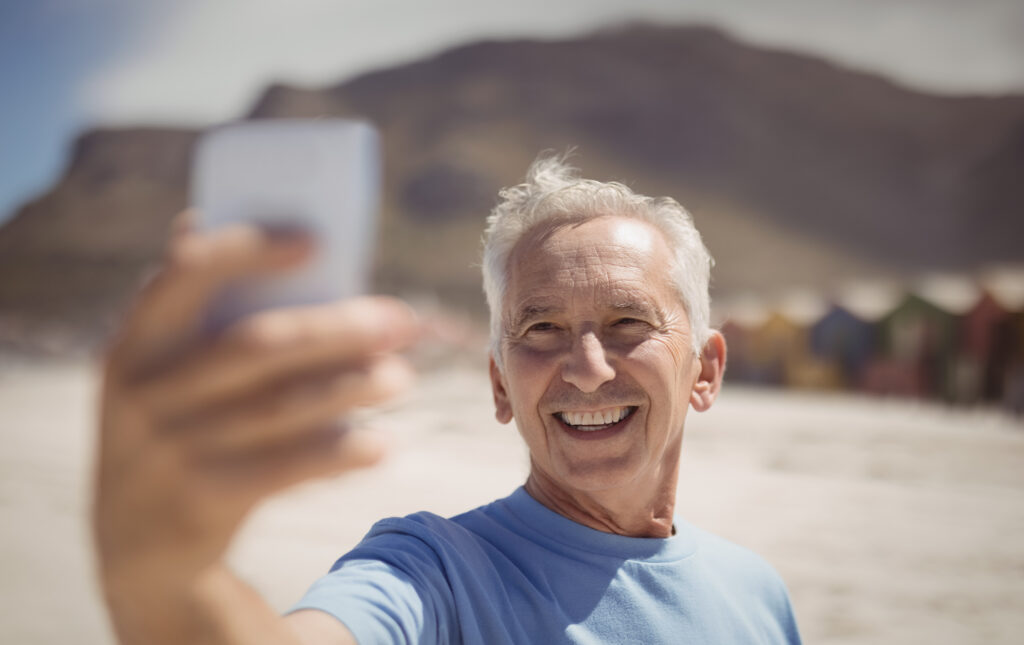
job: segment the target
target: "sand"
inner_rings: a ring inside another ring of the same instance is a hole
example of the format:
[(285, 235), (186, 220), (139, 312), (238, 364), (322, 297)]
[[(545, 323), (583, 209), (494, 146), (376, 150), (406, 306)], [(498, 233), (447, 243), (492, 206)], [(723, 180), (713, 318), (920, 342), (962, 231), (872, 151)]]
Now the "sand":
[[(927, 643), (1020, 643), (1024, 629), (1024, 423), (992, 410), (955, 410), (919, 403), (729, 388), (711, 411), (689, 416), (678, 510), (691, 521), (759, 552), (777, 567), (789, 585), (805, 642), (832, 644)], [(425, 374), (414, 392), (395, 405), (369, 415), (371, 423), (390, 430), (400, 447), (384, 466), (357, 475), (304, 486), (265, 504), (246, 526), (231, 552), (232, 565), (279, 609), (285, 609), (380, 517), (426, 509), (450, 515), (506, 494), (523, 481), (527, 460), (515, 429), (494, 422), (484, 370), (456, 366)], [(39, 362), (0, 359), (0, 573), (3, 597), (0, 642), (25, 645), (113, 642), (96, 592), (86, 523), (92, 450), (95, 379), (93, 367), (85, 361)]]

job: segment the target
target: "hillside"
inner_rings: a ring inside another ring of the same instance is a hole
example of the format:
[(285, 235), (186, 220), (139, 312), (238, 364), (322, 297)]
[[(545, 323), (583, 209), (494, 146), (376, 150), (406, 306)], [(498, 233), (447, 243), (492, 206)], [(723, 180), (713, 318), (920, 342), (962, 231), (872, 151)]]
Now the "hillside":
[[(386, 173), (376, 287), (390, 292), (432, 291), (448, 304), (474, 312), (483, 310), (476, 265), (482, 222), (500, 187), (519, 181), (527, 164), (541, 149), (577, 148), (576, 161), (590, 177), (622, 180), (647, 193), (674, 195), (691, 210), (718, 262), (714, 285), (718, 293), (793, 285), (825, 287), (850, 277), (895, 276), (933, 269), (968, 270), (989, 262), (1024, 258), (1024, 97), (946, 97), (911, 91), (875, 76), (849, 71), (807, 56), (755, 48), (707, 28), (631, 26), (564, 41), (485, 42), (454, 49), (431, 59), (372, 73), (327, 88), (300, 88), (281, 83), (268, 88), (246, 117), (258, 118), (337, 115), (369, 117), (382, 131)], [(88, 131), (77, 140), (65, 175), (48, 193), (23, 207), (0, 231), (0, 325), (32, 332), (39, 325), (95, 334), (158, 256), (169, 218), (187, 203), (187, 169), (196, 132), (168, 127)]]

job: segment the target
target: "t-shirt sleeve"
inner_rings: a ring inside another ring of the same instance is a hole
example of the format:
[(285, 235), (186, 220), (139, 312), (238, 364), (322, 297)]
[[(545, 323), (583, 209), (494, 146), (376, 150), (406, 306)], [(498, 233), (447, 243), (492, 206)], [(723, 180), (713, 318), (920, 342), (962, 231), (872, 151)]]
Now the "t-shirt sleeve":
[(802, 642), (788, 590), (781, 578), (776, 573), (777, 579), (774, 595), (771, 601), (773, 612), (784, 635), (785, 641), (788, 645), (801, 645)]
[(769, 614), (764, 617), (764, 624), (771, 626), (769, 642), (778, 642), (790, 645), (801, 645), (801, 640), (787, 587), (778, 572), (767, 562), (763, 560), (759, 556), (755, 556), (760, 562), (760, 576), (749, 575), (755, 567), (748, 569), (748, 579), (752, 587), (758, 590), (757, 594), (761, 601), (761, 608)]
[(346, 625), (361, 645), (449, 643), (449, 632), (455, 624), (454, 606), (449, 585), (439, 558), (432, 548), (423, 540), (388, 526), (386, 521), (377, 524), (361, 544), (340, 559), (328, 574), (316, 581), (304, 596), (291, 610), (316, 609), (332, 615)]

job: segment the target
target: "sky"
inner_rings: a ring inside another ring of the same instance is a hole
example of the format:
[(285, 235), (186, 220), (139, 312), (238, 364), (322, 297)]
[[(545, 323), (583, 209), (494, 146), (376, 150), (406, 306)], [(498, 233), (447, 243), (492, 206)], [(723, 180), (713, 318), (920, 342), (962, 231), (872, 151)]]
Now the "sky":
[(641, 20), (666, 24), (702, 23), (717, 26), (748, 42), (813, 54), (853, 68), (879, 73), (911, 87), (944, 94), (1024, 92), (1024, 0), (607, 0), (170, 0), (0, 0), (0, 223), (22, 203), (48, 188), (63, 171), (69, 146), (78, 132), (93, 126), (178, 125), (198, 127), (233, 118), (246, 111), (265, 85), (276, 80), (311, 87), (333, 84), (363, 72), (397, 65), (480, 39), (569, 37), (620, 22)]

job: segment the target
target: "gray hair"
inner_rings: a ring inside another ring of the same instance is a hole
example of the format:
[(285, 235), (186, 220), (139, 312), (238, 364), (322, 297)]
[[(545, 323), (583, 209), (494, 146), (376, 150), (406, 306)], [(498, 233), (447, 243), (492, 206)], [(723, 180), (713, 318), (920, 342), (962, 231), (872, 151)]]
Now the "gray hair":
[(654, 198), (636, 194), (629, 187), (617, 182), (606, 183), (580, 178), (578, 170), (566, 164), (564, 155), (540, 156), (528, 169), (525, 182), (499, 192), (500, 201), (488, 216), (483, 245), (483, 285), (490, 312), (490, 341), (494, 359), (501, 366), (500, 346), (502, 333), (503, 301), (508, 281), (509, 258), (515, 246), (524, 235), (541, 223), (555, 224), (590, 219), (604, 215), (617, 215), (641, 219), (651, 224), (663, 234), (673, 254), (672, 280), (688, 315), (693, 334), (693, 350), (699, 354), (710, 335), (710, 304), (709, 289), (710, 271), (713, 261), (687, 211), (676, 201), (667, 197)]

